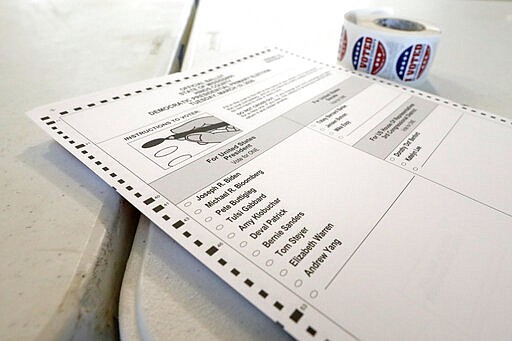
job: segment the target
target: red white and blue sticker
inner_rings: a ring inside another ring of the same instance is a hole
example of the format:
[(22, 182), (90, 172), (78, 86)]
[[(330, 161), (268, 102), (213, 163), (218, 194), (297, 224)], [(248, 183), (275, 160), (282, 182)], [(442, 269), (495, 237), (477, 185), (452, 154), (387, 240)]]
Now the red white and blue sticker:
[(363, 36), (356, 41), (352, 53), (352, 64), (355, 70), (359, 70), (374, 75), (378, 74), (383, 68), (386, 62), (387, 54), (384, 44), (380, 40), (367, 36)]
[(345, 28), (343, 25), (342, 30), (340, 42), (338, 54), (338, 61), (342, 61), (346, 53), (348, 44), (347, 33)]
[(401, 80), (405, 82), (414, 81), (420, 78), (423, 73), (427, 67), (429, 61), (431, 57), (431, 49), (430, 45), (426, 44), (416, 44), (410, 46), (403, 51), (398, 58), (395, 66), (395, 70), (397, 75)]

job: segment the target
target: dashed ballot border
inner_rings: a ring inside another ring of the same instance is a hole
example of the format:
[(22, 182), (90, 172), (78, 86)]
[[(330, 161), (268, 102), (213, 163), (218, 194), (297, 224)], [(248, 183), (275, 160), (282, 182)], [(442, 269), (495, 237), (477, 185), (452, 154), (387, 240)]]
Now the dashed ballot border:
[[(83, 162), (92, 169), (113, 188), (121, 194), (145, 214), (149, 216), (158, 225), (169, 227), (175, 230), (173, 238), (180, 237), (191, 242), (197, 248), (202, 251), (216, 263), (218, 268), (223, 269), (231, 276), (238, 279), (247, 287), (255, 291), (255, 296), (269, 305), (276, 311), (284, 315), (284, 318), (288, 319), (297, 324), (303, 324), (304, 330), (309, 336), (314, 337), (318, 332), (315, 326), (306, 322), (304, 317), (305, 313), (300, 307), (288, 306), (263, 285), (259, 285), (254, 278), (243, 272), (239, 266), (231, 265), (228, 257), (219, 255), (220, 247), (206, 242), (201, 238), (195, 236), (191, 229), (187, 227), (186, 219), (172, 219), (172, 215), (167, 208), (172, 205), (162, 196), (157, 193), (146, 193), (152, 188), (146, 184), (135, 185), (133, 180), (127, 179), (134, 176), (126, 173), (130, 172), (123, 169), (123, 165), (112, 165), (112, 160), (104, 161), (112, 158), (107, 155), (103, 158), (99, 156), (103, 151), (91, 151), (97, 148), (94, 144), (80, 141), (76, 138), (71, 137), (72, 133), (66, 133), (64, 129), (58, 128), (58, 122), (48, 116), (40, 117), (41, 122), (57, 135), (65, 147), (76, 155)], [(281, 328), (285, 328), (282, 319), (275, 321)]]
[(401, 84), (379, 77), (357, 71), (349, 70), (341, 66), (322, 62), (303, 56), (281, 48), (276, 48), (276, 50), (286, 53), (292, 56), (330, 68), (345, 72), (363, 78), (394, 88), (400, 89), (405, 92), (425, 98), (429, 100), (455, 108), (477, 116), (501, 123), (510, 127), (512, 127), (512, 120), (496, 114), (474, 108), (468, 105), (458, 103), (442, 97)]
[(162, 81), (150, 86), (141, 86), (135, 90), (123, 92), (119, 94), (107, 97), (90, 102), (84, 101), (84, 103), (58, 112), (59, 115), (66, 115), (75, 112), (92, 108), (121, 100), (133, 96), (145, 93), (201, 76), (202, 75), (228, 67), (276, 50), (301, 59), (333, 69), (345, 72), (389, 86), (416, 95), (420, 96), (438, 103), (443, 104), (502, 123), (507, 125), (512, 126), (512, 120), (496, 114), (474, 108), (468, 105), (461, 104), (433, 94), (428, 93), (414, 88), (403, 85), (378, 77), (356, 71), (352, 71), (338, 65), (325, 63), (279, 48), (272, 49), (268, 48), (252, 54), (229, 61), (193, 74), (170, 80), (162, 79)]
[[(194, 228), (187, 226), (194, 221), (184, 213), (182, 219), (169, 212), (174, 205), (110, 156), (62, 120), (62, 116), (95, 108), (153, 91), (191, 79), (277, 51), (323, 66), (348, 73), (391, 87), (398, 88), (405, 92), (428, 99), (507, 126), (512, 128), (512, 120), (485, 111), (479, 110), (427, 93), (383, 79), (355, 71), (350, 71), (338, 65), (327, 64), (278, 48), (268, 48), (195, 73), (180, 73), (138, 83), (123, 87), (81, 97), (36, 110), (30, 115), (43, 127), (49, 130), (51, 135), (124, 197), (160, 226), (166, 227), (179, 242), (183, 240), (187, 249), (195, 255), (202, 254), (203, 258), (197, 257), (215, 270), (223, 269), (222, 278), (230, 278), (229, 283), (234, 279), (247, 290), (253, 291), (250, 300), (259, 307), (266, 307), (275, 312), (272, 316), (281, 316), (274, 321), (285, 330), (289, 323), (300, 330), (306, 336), (327, 339), (326, 332), (320, 333), (317, 325), (310, 323), (309, 310), (304, 310), (303, 305), (308, 304), (298, 297), (302, 302), (298, 305), (286, 303), (263, 284), (259, 283), (221, 252), (219, 244), (214, 245), (193, 233)], [(347, 333), (357, 338), (341, 326), (335, 324)]]
[(75, 104), (63, 109), (59, 110), (54, 108), (47, 109), (47, 113), (39, 117), (40, 123), (50, 130), (55, 139), (75, 155), (90, 168), (94, 171), (112, 187), (152, 219), (156, 224), (168, 227), (176, 232), (173, 237), (179, 236), (183, 239), (191, 242), (193, 246), (201, 250), (216, 263), (218, 268), (223, 269), (230, 276), (237, 279), (247, 288), (254, 291), (253, 297), (257, 297), (268, 305), (276, 312), (283, 316), (275, 321), (281, 328), (287, 329), (285, 320), (289, 320), (293, 323), (302, 326), (302, 330), (311, 337), (319, 336), (318, 328), (313, 324), (306, 322), (306, 312), (302, 310), (300, 306), (286, 304), (264, 285), (259, 284), (252, 276), (243, 272), (239, 266), (232, 265), (228, 257), (220, 255), (220, 250), (218, 246), (207, 243), (194, 235), (192, 229), (188, 228), (185, 219), (177, 219), (169, 213), (167, 207), (173, 204), (157, 193), (147, 193), (151, 188), (143, 182), (137, 185), (135, 180), (127, 180), (133, 177), (132, 173), (119, 164), (113, 164), (113, 158), (108, 155), (99, 156), (105, 153), (70, 127), (73, 132), (67, 132), (66, 124), (60, 117), (120, 101), (127, 98), (152, 91), (200, 76), (268, 53), (274, 50), (266, 49), (204, 70), (200, 72), (178, 78), (168, 75), (169, 80), (156, 83), (150, 86), (140, 87), (131, 91), (124, 91), (120, 94), (101, 98), (91, 101), (84, 97), (78, 99), (81, 104), (71, 100)]

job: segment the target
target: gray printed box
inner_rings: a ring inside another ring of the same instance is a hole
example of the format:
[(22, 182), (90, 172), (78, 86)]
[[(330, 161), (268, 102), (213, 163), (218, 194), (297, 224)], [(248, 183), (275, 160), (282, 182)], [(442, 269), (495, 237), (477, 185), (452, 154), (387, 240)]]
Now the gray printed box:
[(421, 122), (434, 110), (437, 105), (433, 102), (412, 97), (404, 103), (355, 144), (354, 147), (360, 150), (364, 151), (381, 159), (385, 159), (414, 129), (418, 127)]

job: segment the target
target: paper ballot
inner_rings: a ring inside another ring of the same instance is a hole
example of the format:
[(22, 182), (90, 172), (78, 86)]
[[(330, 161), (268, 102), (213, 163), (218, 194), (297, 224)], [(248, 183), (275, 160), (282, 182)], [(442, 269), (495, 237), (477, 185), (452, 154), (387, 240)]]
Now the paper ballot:
[(207, 68), (166, 76), (57, 103), (33, 110), (29, 115), (49, 134), (198, 259), (293, 336), (305, 340), (367, 340), (512, 339), (512, 289), (512, 121), (377, 78), (349, 72), (337, 66), (319, 63), (276, 48), (263, 50)]

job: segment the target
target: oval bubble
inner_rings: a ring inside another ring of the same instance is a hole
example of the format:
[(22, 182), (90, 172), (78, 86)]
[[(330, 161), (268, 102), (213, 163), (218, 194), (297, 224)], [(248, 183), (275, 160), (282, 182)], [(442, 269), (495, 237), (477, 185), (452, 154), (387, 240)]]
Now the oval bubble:
[(178, 148), (177, 146), (168, 146), (170, 147), (166, 147), (158, 151), (153, 155), (156, 157), (162, 157), (167, 156), (175, 152)]
[(192, 157), (192, 155), (190, 154), (186, 154), (179, 156), (173, 159), (168, 163), (169, 167), (173, 167), (182, 162)]

